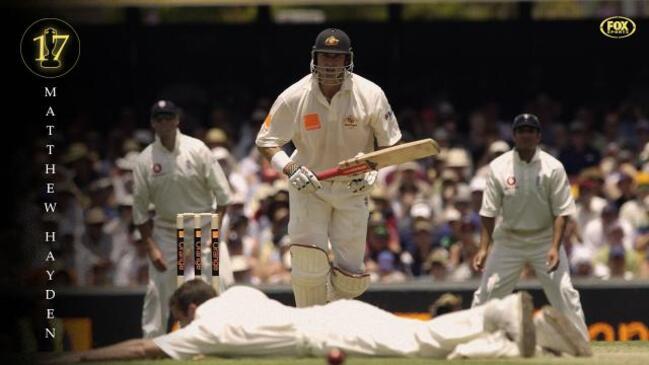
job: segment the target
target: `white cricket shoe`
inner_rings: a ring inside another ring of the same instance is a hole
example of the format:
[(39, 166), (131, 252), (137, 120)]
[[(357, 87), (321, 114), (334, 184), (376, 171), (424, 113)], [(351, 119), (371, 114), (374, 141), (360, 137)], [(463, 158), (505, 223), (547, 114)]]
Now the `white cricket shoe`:
[(536, 331), (537, 342), (540, 347), (553, 353), (568, 354), (574, 356), (585, 357), (592, 356), (592, 351), (589, 344), (570, 320), (557, 309), (550, 306), (544, 306), (541, 311), (535, 314), (533, 320)]

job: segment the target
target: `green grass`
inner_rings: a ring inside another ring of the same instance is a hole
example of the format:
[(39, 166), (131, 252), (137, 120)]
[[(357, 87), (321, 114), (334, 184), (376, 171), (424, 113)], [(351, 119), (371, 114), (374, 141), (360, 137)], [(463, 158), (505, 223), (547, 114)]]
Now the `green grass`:
[[(491, 365), (502, 364), (517, 365), (548, 364), (573, 365), (582, 364), (603, 364), (644, 365), (649, 364), (649, 341), (630, 341), (626, 342), (596, 342), (592, 344), (594, 356), (590, 358), (550, 357), (541, 357), (526, 359), (461, 360), (455, 360), (451, 362), (444, 360), (435, 360), (422, 358), (414, 359), (392, 358), (348, 358), (344, 365), (437, 365), (459, 363), (474, 365), (487, 364)], [(208, 357), (203, 359), (190, 361), (160, 360), (109, 362), (93, 362), (92, 365), (299, 365), (326, 365), (326, 360), (322, 358), (226, 358)]]

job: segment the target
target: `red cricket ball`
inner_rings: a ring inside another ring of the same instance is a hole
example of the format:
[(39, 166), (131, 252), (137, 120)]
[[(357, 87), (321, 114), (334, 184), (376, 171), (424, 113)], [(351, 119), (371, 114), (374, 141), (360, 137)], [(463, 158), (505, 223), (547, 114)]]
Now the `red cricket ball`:
[(345, 352), (340, 349), (336, 348), (332, 348), (332, 349), (328, 351), (327, 360), (328, 364), (331, 365), (340, 365), (344, 363), (345, 361), (346, 356)]

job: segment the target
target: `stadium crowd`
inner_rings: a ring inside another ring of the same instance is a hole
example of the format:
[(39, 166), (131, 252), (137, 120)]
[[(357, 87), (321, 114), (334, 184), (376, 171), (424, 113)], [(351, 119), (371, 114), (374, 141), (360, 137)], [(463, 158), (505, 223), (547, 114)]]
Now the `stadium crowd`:
[[(443, 149), (439, 156), (382, 169), (370, 199), (371, 210), (367, 239), (366, 265), (373, 281), (391, 283), (411, 280), (460, 281), (478, 278), (480, 274), (470, 266), (479, 244), (479, 212), (488, 162), (511, 148), (510, 121), (497, 103), (488, 103), (469, 112), (457, 112), (450, 100), (440, 100), (418, 108), (402, 107), (396, 111), (406, 141), (433, 137)], [(543, 148), (560, 159), (569, 175), (578, 211), (568, 228), (564, 240), (574, 278), (649, 278), (649, 123), (638, 104), (626, 101), (607, 111), (582, 106), (566, 117), (561, 103), (545, 95), (539, 95), (520, 109), (539, 115), (542, 124)], [(65, 146), (56, 156), (56, 192), (54, 200), (43, 189), (32, 197), (33, 202), (57, 202), (56, 215), (43, 215), (37, 204), (27, 205), (22, 210), (25, 221), (34, 222), (28, 228), (35, 266), (42, 265), (46, 247), (41, 244), (43, 231), (56, 231), (57, 239), (52, 244), (57, 270), (55, 281), (62, 285), (85, 286), (138, 286), (147, 284), (147, 250), (132, 223), (132, 169), (139, 152), (154, 139), (146, 120), (139, 120), (129, 108), (123, 110), (108, 133), (100, 133), (92, 128), (90, 118), (81, 114), (58, 134), (57, 146)], [(253, 141), (269, 107), (269, 99), (260, 99), (246, 118), (219, 107), (214, 108), (204, 124), (189, 115), (181, 118), (181, 132), (203, 140), (213, 152), (229, 179), (234, 194), (222, 231), (222, 239), (228, 243), (236, 281), (255, 284), (288, 283), (290, 279), (287, 228), (289, 214), (287, 180), (258, 155)], [(52, 160), (40, 140), (34, 147), (34, 177), (42, 180), (42, 166)], [(533, 270), (524, 270), (523, 277), (533, 276)]]

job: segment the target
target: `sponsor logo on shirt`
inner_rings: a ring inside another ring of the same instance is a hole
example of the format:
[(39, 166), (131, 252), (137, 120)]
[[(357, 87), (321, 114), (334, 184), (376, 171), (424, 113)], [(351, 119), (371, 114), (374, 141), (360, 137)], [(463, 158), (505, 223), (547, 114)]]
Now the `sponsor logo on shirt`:
[(317, 113), (310, 113), (312, 114), (308, 114), (304, 115), (303, 122), (304, 120), (304, 126), (307, 131), (320, 129), (321, 127), (319, 116)]
[(344, 126), (348, 128), (353, 128), (357, 126), (358, 125), (358, 121), (355, 117), (350, 115), (344, 118)]

